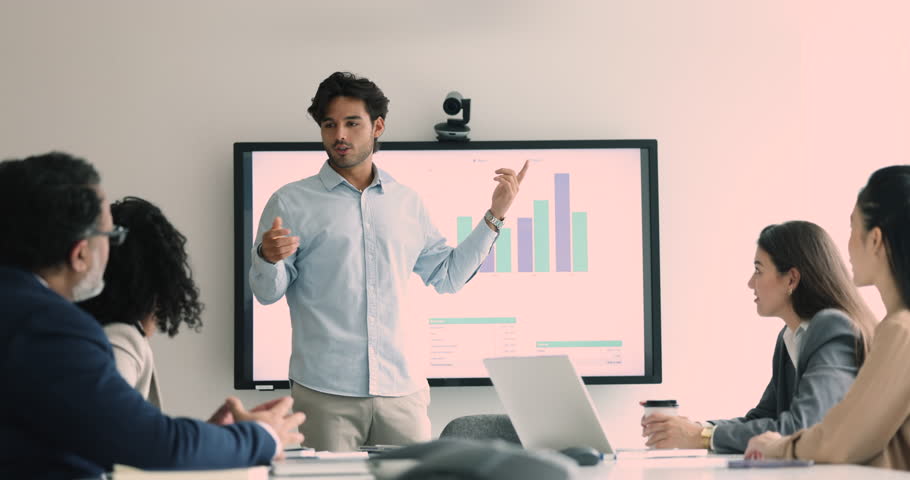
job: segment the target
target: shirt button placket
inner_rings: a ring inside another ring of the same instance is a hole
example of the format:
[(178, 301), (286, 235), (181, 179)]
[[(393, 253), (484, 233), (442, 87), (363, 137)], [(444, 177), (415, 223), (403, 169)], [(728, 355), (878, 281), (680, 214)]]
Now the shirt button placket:
[(376, 354), (376, 327), (375, 322), (376, 300), (376, 288), (377, 274), (375, 260), (376, 239), (370, 218), (371, 214), (370, 205), (368, 201), (369, 188), (361, 194), (361, 203), (362, 221), (364, 236), (366, 285), (367, 309), (367, 330), (369, 393), (374, 395), (378, 390), (377, 370), (379, 360)]

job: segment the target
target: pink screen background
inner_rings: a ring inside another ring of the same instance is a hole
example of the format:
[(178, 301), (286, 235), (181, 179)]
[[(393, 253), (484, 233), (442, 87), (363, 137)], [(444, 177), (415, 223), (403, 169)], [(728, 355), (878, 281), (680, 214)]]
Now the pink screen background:
[[(486, 377), (482, 358), (509, 355), (569, 354), (580, 375), (640, 375), (644, 374), (640, 151), (636, 149), (555, 149), (539, 150), (380, 151), (373, 157), (377, 165), (420, 194), (435, 224), (449, 245), (455, 246), (458, 238), (457, 217), (470, 217), (472, 229), (490, 205), (496, 168), (505, 167), (519, 169), (526, 159), (532, 162), (519, 194), (508, 213), (505, 227), (511, 230), (510, 272), (479, 272), (458, 294), (439, 295), (414, 274), (401, 312), (408, 325), (408, 352), (415, 365), (423, 368), (427, 377)], [(291, 328), (287, 303), (283, 300), (265, 307), (254, 300), (253, 363), (254, 380), (280, 380), (287, 377)], [(303, 152), (257, 152), (253, 154), (253, 236), (265, 203), (274, 191), (288, 183), (317, 173), (326, 156), (322, 151)], [(569, 174), (570, 212), (582, 211), (587, 215), (588, 271), (556, 272), (554, 195), (556, 174)], [(534, 218), (534, 200), (548, 200), (549, 236), (549, 272), (518, 272), (518, 217)], [(515, 319), (513, 324), (434, 324), (432, 340), (428, 319), (492, 318)], [(571, 343), (538, 349), (538, 342), (608, 341), (610, 346)], [(493, 251), (503, 252), (498, 244)]]

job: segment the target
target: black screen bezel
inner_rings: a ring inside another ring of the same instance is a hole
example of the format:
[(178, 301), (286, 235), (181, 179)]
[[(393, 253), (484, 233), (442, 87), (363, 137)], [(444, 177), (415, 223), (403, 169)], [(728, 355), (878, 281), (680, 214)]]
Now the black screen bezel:
[[(582, 376), (584, 384), (656, 384), (662, 382), (659, 229), (658, 175), (657, 166), (657, 141), (652, 139), (638, 140), (561, 140), (444, 142), (382, 142), (381, 150), (484, 150), (507, 149), (571, 149), (586, 148), (641, 149), (641, 170), (644, 301), (645, 373), (638, 376)], [(325, 150), (319, 142), (236, 142), (234, 146), (234, 289), (235, 294), (234, 389), (290, 389), (289, 380), (253, 380), (252, 327), (253, 297), (248, 280), (252, 239), (246, 234), (253, 229), (251, 161), (253, 151), (304, 151)], [(473, 378), (428, 378), (429, 386), (492, 386), (489, 377)]]

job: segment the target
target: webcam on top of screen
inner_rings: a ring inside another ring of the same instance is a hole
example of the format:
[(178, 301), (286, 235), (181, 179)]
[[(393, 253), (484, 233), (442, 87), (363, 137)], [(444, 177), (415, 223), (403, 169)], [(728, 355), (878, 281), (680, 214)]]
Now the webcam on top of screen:
[(470, 120), (471, 103), (471, 99), (465, 98), (458, 91), (452, 91), (447, 94), (443, 104), (443, 109), (447, 115), (456, 115), (462, 111), (462, 119), (451, 118), (444, 122), (436, 124), (434, 128), (437, 134), (437, 141), (454, 142), (466, 142), (470, 141), (469, 134), (471, 129), (467, 125)]

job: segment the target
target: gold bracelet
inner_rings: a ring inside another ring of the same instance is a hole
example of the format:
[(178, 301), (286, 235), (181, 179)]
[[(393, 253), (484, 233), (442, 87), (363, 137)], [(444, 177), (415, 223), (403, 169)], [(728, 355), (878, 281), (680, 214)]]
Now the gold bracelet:
[(715, 427), (714, 425), (710, 425), (703, 428), (701, 432), (702, 448), (710, 450), (711, 445), (711, 441), (714, 433)]

